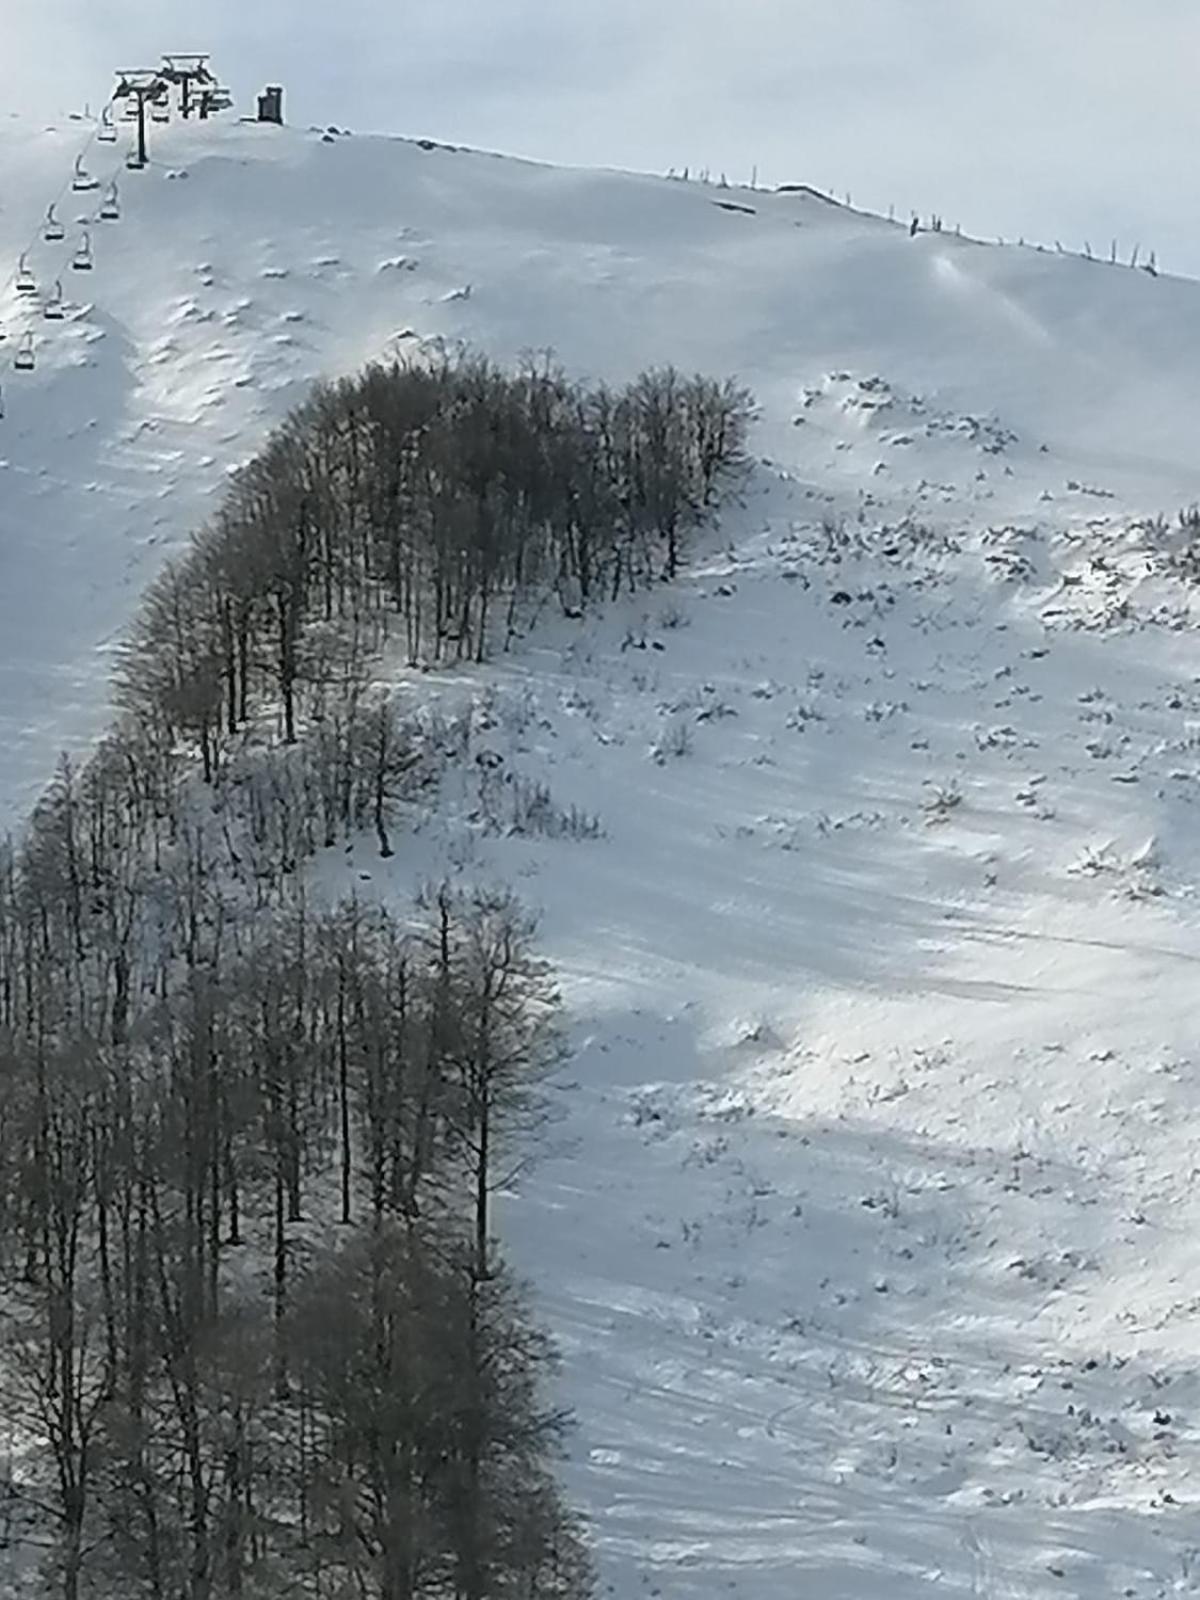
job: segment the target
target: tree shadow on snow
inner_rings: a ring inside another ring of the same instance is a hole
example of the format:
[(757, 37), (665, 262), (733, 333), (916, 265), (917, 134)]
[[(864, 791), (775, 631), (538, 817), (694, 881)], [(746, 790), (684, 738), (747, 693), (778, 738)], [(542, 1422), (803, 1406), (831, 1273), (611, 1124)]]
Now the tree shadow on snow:
[[(563, 1351), (562, 1392), (579, 1416), (569, 1462), (570, 1489), (587, 1508), (613, 1593), (858, 1599), (871, 1592), (908, 1600), (931, 1593), (1140, 1597), (1187, 1568), (1189, 1487), (1173, 1464), (1179, 1412), (1200, 1397), (1196, 1374), (1158, 1371), (1148, 1360), (1118, 1360), (1063, 1333), (1066, 1311), (1099, 1271), (1089, 1249), (1104, 1185), (1063, 1158), (1028, 1159), (1018, 1144), (988, 1150), (862, 1119), (787, 1118), (762, 1112), (727, 1054), (705, 1050), (690, 1018), (639, 1011), (582, 1018), (577, 1056), (554, 1090), (555, 1108), (532, 1166), (502, 1208), (518, 1266), (537, 1264), (538, 1306)], [(1129, 1499), (1145, 1504), (1144, 1515), (1112, 1508)]]

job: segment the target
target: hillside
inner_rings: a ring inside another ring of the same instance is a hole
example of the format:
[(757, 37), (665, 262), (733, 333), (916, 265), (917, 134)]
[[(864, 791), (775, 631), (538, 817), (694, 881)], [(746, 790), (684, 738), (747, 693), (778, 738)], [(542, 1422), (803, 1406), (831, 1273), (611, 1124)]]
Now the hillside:
[[(501, 663), (420, 678), (414, 697), (476, 706), (476, 745), (500, 763), (445, 793), (384, 864), (366, 845), (348, 865), (362, 891), (398, 898), (435, 870), (502, 875), (544, 913), (543, 942), (565, 985), (576, 1043), (539, 1156), (505, 1200), (512, 1250), (564, 1352), (563, 1393), (579, 1413), (567, 1483), (592, 1518), (609, 1593), (689, 1596), (1162, 1596), (1200, 1591), (1198, 1379), (1194, 1327), (1200, 1230), (1192, 974), (1200, 957), (1195, 599), (1171, 563), (1174, 540), (1142, 519), (1194, 499), (1193, 436), (1200, 403), (1200, 286), (1072, 259), (923, 235), (818, 200), (548, 168), (400, 142), (222, 128), (163, 130), (156, 169), (121, 181), (123, 220), (96, 226), (92, 276), (62, 270), (70, 320), (39, 328), (37, 372), (6, 375), (0, 487), (0, 807), (15, 822), (64, 745), (87, 740), (103, 718), (108, 654), (145, 581), (211, 505), (215, 488), (314, 376), (423, 339), (465, 340), (501, 358), (551, 346), (570, 370), (618, 380), (655, 361), (738, 375), (759, 397), (758, 466), (743, 499), (673, 590), (620, 602), (587, 626), (553, 620)], [(13, 261), (70, 172), (81, 128), (0, 134), (0, 245)], [(597, 816), (604, 837), (583, 841), (508, 832), (522, 782)], [(40, 280), (56, 277), (71, 241), (29, 253)], [(24, 312), (10, 284), (0, 303), (10, 351)]]
[[(989, 520), (1016, 515), (1047, 489), (1067, 516), (1080, 510), (1065, 483), (1095, 484), (1156, 511), (1190, 494), (1191, 423), (1200, 391), (1200, 293), (1192, 285), (1073, 260), (922, 235), (800, 195), (758, 195), (621, 175), (563, 171), (467, 152), (236, 126), (155, 129), (153, 170), (124, 174), (122, 145), (90, 147), (88, 171), (121, 184), (122, 221), (93, 226), (94, 272), (71, 272), (80, 218), (94, 214), (102, 194), (70, 194), (72, 163), (89, 135), (80, 123), (45, 130), (11, 122), (0, 139), (0, 314), (10, 355), (28, 316), (38, 335), (38, 372), (6, 375), (0, 539), (6, 558), (0, 617), (4, 672), (2, 809), (11, 815), (31, 799), (60, 745), (87, 737), (101, 715), (107, 652), (149, 573), (209, 510), (214, 487), (315, 377), (423, 338), (466, 339), (502, 357), (551, 346), (571, 370), (616, 380), (657, 361), (740, 375), (763, 403), (760, 450), (799, 475), (920, 508), (945, 459), (923, 435), (915, 449), (893, 443), (912, 428), (910, 397), (927, 395), (934, 413), (993, 415), (1017, 432), (1030, 480), (959, 485)], [(857, 378), (881, 373), (898, 391), (881, 439), (862, 408), (811, 413), (796, 431), (803, 391), (841, 368)], [(45, 324), (16, 295), (11, 275), (30, 241), (29, 263), (44, 289), (61, 277), (70, 312), (65, 324)], [(40, 219), (55, 198), (69, 235), (62, 245), (39, 242)]]

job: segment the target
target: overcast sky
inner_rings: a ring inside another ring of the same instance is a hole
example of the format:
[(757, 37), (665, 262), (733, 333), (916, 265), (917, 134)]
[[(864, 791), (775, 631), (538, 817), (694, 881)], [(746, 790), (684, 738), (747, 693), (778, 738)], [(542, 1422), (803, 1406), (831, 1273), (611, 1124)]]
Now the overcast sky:
[(268, 80), (286, 84), (289, 120), (437, 137), (551, 160), (657, 170), (706, 166), (735, 178), (811, 182), (881, 209), (935, 211), (977, 233), (1107, 247), (1112, 237), (1156, 251), (1166, 267), (1200, 274), (1200, 222), (1194, 221), (1200, 103), (1193, 84), (1200, 57), (1200, 2), (1191, 0), (597, 0), (0, 0), (0, 104), (45, 116), (106, 96), (113, 69), (155, 60), (164, 50), (210, 49), (221, 72), (245, 101)]

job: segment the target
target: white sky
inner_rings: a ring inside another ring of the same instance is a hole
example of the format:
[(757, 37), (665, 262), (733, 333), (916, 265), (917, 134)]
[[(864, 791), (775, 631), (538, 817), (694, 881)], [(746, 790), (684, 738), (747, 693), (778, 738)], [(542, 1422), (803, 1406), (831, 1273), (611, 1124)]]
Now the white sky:
[(112, 69), (154, 60), (164, 49), (211, 49), (219, 68), (245, 103), (267, 80), (285, 83), (289, 120), (431, 136), (553, 160), (660, 170), (688, 165), (747, 179), (756, 164), (763, 182), (808, 181), (881, 209), (935, 211), (977, 233), (1107, 247), (1112, 238), (1156, 251), (1167, 269), (1200, 274), (1200, 223), (1194, 219), (1200, 103), (1193, 84), (1200, 57), (1200, 4), (1193, 0), (321, 0), (0, 0), (0, 107), (46, 115), (106, 96)]

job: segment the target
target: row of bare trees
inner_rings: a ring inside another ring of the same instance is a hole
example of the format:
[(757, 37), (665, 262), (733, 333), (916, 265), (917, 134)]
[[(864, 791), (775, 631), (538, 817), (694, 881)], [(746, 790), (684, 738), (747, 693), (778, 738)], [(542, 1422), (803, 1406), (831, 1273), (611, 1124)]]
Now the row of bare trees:
[(0, 1350), (0, 1409), (19, 1468), (9, 1486), (17, 1543), (45, 1546), (47, 1590), (71, 1599), (111, 1587), (157, 1600), (297, 1592), (319, 1596), (580, 1597), (590, 1589), (585, 1545), (556, 1488), (550, 1464), (564, 1421), (541, 1398), (550, 1351), (529, 1320), (494, 1244), (490, 1210), (519, 1133), (538, 1115), (537, 1083), (561, 1051), (557, 992), (533, 949), (533, 923), (507, 891), (433, 891), (405, 930), (388, 914), (351, 903), (318, 913), (299, 896), (253, 918), (207, 869), (202, 839), (183, 840), (154, 865), (152, 854), (99, 857), (86, 785), (64, 773), (22, 852), (7, 854), (0, 879)]
[(0, 848), (0, 1420), (0, 1546), (43, 1553), (44, 1593), (197, 1600), (299, 1593), (323, 1600), (580, 1600), (592, 1587), (585, 1545), (551, 1468), (564, 1421), (543, 1399), (551, 1357), (494, 1245), (491, 1202), (539, 1108), (538, 1082), (562, 1050), (557, 996), (524, 911), (506, 890), (433, 889), (404, 920), (359, 904), (317, 905), (300, 867), (319, 851), (365, 832), (389, 856), (400, 805), (436, 804), (440, 772), (472, 755), (472, 711), (456, 719), (378, 693), (373, 669), (396, 635), (411, 662), (481, 656), (492, 639), (507, 643), (550, 597), (569, 610), (675, 574), (688, 535), (742, 469), (749, 400), (736, 386), (653, 371), (620, 393), (580, 389), (544, 363), (510, 375), (470, 358), (386, 369), (318, 389), (235, 479), (216, 518), (148, 592), (120, 661), (115, 726), (80, 770), (64, 763), (18, 842)]
[(272, 715), (289, 745), (334, 702), (355, 722), (366, 666), (395, 635), (411, 663), (482, 657), (494, 641), (508, 642), (553, 594), (569, 613), (581, 612), (596, 599), (676, 575), (688, 534), (736, 481), (744, 465), (750, 398), (735, 385), (664, 369), (647, 372), (622, 392), (577, 386), (547, 363), (507, 374), (479, 357), (370, 369), (358, 377), (319, 387), (235, 478), (214, 521), (151, 587), (132, 630), (118, 676), (118, 703), (170, 739), (194, 747), (210, 780), (239, 730)]

